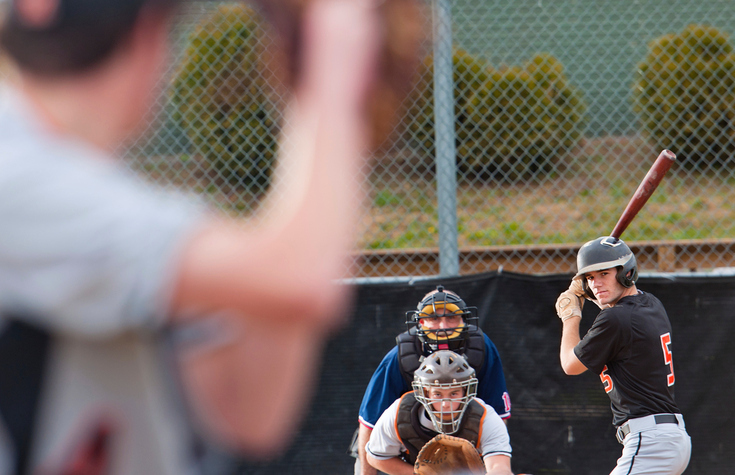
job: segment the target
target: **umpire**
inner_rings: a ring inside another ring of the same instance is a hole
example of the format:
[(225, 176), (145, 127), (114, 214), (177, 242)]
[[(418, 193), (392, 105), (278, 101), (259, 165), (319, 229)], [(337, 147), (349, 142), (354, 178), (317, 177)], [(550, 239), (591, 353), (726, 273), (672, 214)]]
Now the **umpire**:
[[(582, 245), (577, 256), (578, 272), (568, 290), (562, 292), (556, 303), (557, 313), (563, 324), (560, 354), (561, 365), (566, 374), (577, 375), (589, 370), (599, 374), (605, 391), (610, 399), (618, 439), (624, 450), (611, 475), (658, 474), (679, 475), (687, 468), (691, 452), (691, 441), (674, 397), (675, 378), (672, 351), (672, 332), (670, 322), (662, 303), (651, 294), (640, 291), (636, 288), (637, 268), (635, 256), (623, 241), (612, 237), (601, 237)], [(580, 339), (579, 328), (584, 297), (592, 301), (602, 309), (584, 338)]]

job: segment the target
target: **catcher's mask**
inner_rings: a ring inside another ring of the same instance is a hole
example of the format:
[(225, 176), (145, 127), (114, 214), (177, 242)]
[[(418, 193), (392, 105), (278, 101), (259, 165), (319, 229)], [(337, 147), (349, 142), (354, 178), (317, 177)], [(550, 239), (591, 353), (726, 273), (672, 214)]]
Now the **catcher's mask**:
[(629, 247), (621, 239), (605, 236), (586, 243), (581, 247), (577, 255), (577, 265), (578, 271), (575, 278), (581, 278), (586, 292), (591, 298), (595, 298), (583, 275), (593, 271), (598, 271), (606, 269), (617, 268), (616, 278), (619, 283), (627, 288), (635, 284), (638, 276), (637, 263), (634, 255)]
[[(448, 350), (439, 350), (425, 358), (420, 367), (415, 371), (413, 385), (415, 398), (423, 405), (430, 417), (436, 431), (445, 434), (452, 434), (458, 431), (461, 421), (470, 401), (476, 396), (478, 381), (475, 376), (475, 371), (467, 362), (463, 356)], [(441, 394), (445, 397), (435, 397)]]
[[(409, 330), (414, 327), (423, 346), (432, 352), (439, 350), (463, 351), (467, 339), (469, 335), (469, 324), (477, 325), (476, 307), (467, 307), (464, 301), (454, 292), (445, 289), (440, 284), (435, 290), (427, 294), (418, 304), (416, 309), (406, 313), (406, 323)], [(461, 316), (462, 320), (459, 326), (449, 328), (431, 329), (421, 324), (419, 320), (443, 317)]]

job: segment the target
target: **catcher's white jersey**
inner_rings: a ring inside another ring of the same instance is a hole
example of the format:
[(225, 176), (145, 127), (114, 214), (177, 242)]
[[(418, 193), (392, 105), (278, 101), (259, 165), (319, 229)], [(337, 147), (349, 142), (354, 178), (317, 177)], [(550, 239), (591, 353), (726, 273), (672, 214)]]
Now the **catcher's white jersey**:
[[(366, 448), (367, 452), (377, 459), (388, 459), (399, 456), (402, 452), (406, 452), (406, 448), (400, 441), (397, 434), (395, 425), (400, 399), (398, 399), (382, 414), (375, 425)], [(510, 439), (505, 425), (494, 409), (479, 398), (474, 399), (483, 405), (487, 411), (482, 423), (480, 442), (480, 451), (483, 458), (496, 455), (504, 455), (511, 456), (511, 450)], [(420, 416), (420, 423), (429, 430), (434, 430), (433, 425), (423, 409)]]

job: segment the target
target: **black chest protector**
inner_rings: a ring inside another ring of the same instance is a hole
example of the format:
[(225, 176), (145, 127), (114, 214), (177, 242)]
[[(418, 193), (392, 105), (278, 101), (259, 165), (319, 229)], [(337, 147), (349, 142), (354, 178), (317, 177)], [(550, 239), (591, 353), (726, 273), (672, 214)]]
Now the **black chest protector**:
[[(414, 377), (414, 373), (419, 367), (422, 357), (429, 353), (424, 352), (423, 345), (416, 332), (416, 327), (412, 327), (407, 331), (400, 334), (395, 338), (398, 346), (398, 359), (400, 371), (404, 379), (410, 387)], [(485, 353), (486, 349), (484, 337), (484, 333), (476, 325), (469, 325), (468, 335), (462, 350), (458, 352), (464, 356), (468, 362), (475, 370), (477, 375), (480, 375), (485, 359)]]
[[(419, 452), (423, 446), (439, 433), (428, 429), (421, 425), (419, 417), (424, 406), (415, 399), (413, 392), (409, 392), (402, 397), (399, 407), (396, 420), (396, 426), (399, 438), (408, 451), (404, 458), (406, 462), (412, 465), (416, 462)], [(475, 400), (471, 400), (464, 414), (458, 431), (451, 435), (469, 440), (476, 448), (480, 437), (480, 425), (487, 409)]]

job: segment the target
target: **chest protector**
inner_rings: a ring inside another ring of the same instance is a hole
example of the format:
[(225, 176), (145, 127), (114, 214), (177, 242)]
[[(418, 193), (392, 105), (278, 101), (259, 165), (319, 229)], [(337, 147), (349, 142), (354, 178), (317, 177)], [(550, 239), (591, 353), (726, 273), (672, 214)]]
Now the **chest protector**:
[[(400, 334), (395, 338), (398, 346), (398, 359), (400, 371), (404, 379), (410, 387), (414, 377), (414, 372), (419, 368), (421, 359), (425, 355), (423, 345), (416, 332), (416, 327), (412, 327), (407, 331)], [(464, 356), (469, 364), (475, 369), (477, 375), (480, 375), (485, 359), (485, 353), (486, 349), (484, 337), (484, 333), (476, 325), (469, 325), (468, 336), (463, 346), (462, 350), (458, 352)]]
[[(411, 465), (415, 464), (419, 452), (423, 446), (439, 433), (425, 428), (420, 422), (419, 415), (424, 406), (415, 399), (413, 392), (408, 392), (401, 398), (396, 419), (397, 435), (408, 451), (404, 456), (405, 461)], [(481, 426), (486, 411), (485, 407), (473, 399), (469, 404), (464, 414), (458, 431), (451, 435), (468, 440), (478, 449), (481, 432)]]

